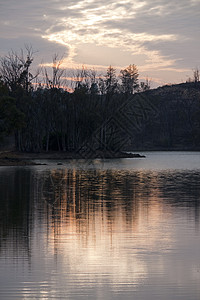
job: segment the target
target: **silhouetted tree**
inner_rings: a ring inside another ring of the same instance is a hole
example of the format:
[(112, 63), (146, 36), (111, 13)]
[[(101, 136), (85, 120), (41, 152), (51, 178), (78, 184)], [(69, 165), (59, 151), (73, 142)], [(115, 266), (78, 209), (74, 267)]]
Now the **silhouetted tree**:
[(17, 129), (22, 128), (24, 125), (24, 114), (20, 112), (17, 108), (16, 103), (16, 99), (13, 98), (9, 96), (9, 92), (8, 88), (4, 85), (2, 81), (0, 81), (0, 137), (6, 136), (12, 133)]
[(194, 82), (199, 82), (200, 74), (199, 73), (199, 69), (197, 68), (193, 70), (193, 78)]
[(131, 65), (130, 65), (126, 68), (120, 71), (121, 86), (122, 92), (126, 94), (132, 94), (138, 87), (138, 76), (139, 76), (137, 67), (133, 64)]
[(110, 65), (107, 70), (107, 72), (105, 76), (105, 89), (107, 94), (110, 95), (114, 94), (116, 92), (117, 88), (117, 82), (116, 69), (115, 69)]
[(144, 92), (150, 89), (150, 81), (147, 77), (145, 81), (141, 81), (138, 87), (138, 91), (140, 92)]
[(9, 87), (10, 90), (13, 94), (20, 88), (24, 90), (22, 91), (29, 92), (31, 88), (31, 84), (36, 77), (38, 76), (38, 72), (34, 75), (30, 72), (30, 68), (33, 61), (33, 51), (31, 47), (26, 46), (25, 50), (21, 49), (20, 53), (19, 53), (12, 51), (8, 53), (5, 57), (1, 57), (0, 60), (0, 76), (1, 76), (4, 83)]
[(60, 88), (64, 86), (65, 84), (65, 79), (63, 78), (65, 73), (65, 70), (62, 68), (61, 67), (63, 61), (62, 56), (60, 59), (58, 55), (59, 54), (54, 54), (52, 58), (52, 62), (51, 69), (47, 69), (45, 66), (42, 70), (45, 80), (45, 87), (48, 88)]

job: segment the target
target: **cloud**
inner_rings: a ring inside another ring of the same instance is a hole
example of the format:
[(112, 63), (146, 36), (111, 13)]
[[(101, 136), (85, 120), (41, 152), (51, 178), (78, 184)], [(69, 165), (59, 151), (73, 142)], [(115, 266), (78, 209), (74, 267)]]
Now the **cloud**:
[(16, 39), (10, 39), (0, 38), (1, 51), (1, 55), (3, 56), (9, 54), (7, 53), (13, 50), (13, 51), (20, 52), (20, 49), (24, 49), (26, 45), (33, 48), (33, 58), (34, 56), (33, 66), (34, 70), (35, 68), (36, 70), (41, 63), (52, 62), (52, 59), (54, 54), (58, 54), (59, 58), (63, 56), (68, 57), (69, 53), (69, 49), (65, 46), (55, 44), (41, 38), (35, 37), (24, 36)]
[[(86, 64), (88, 61), (91, 65), (95, 65), (100, 68), (103, 66), (116, 65), (116, 61), (118, 66), (120, 70), (125, 65), (129, 65), (132, 60), (137, 61), (138, 64), (142, 64), (147, 58), (144, 54), (140, 54), (134, 55), (127, 51), (123, 51), (120, 47), (112, 48), (107, 46), (101, 45), (97, 45), (93, 43), (85, 43), (85, 44), (78, 46), (80, 45), (77, 46), (76, 55), (74, 58), (75, 61), (80, 64)], [(98, 59), (97, 61), (96, 53), (98, 53)]]
[[(143, 72), (150, 72), (154, 73), (165, 68), (175, 73), (185, 72), (185, 69), (192, 68), (199, 63), (199, 54), (200, 42), (199, 38), (200, 18), (200, 1), (190, 0), (153, 0), (135, 1), (129, 0), (83, 0), (79, 1), (67, 0), (35, 0), (31, 2), (23, 0), (18, 1), (12, 0), (7, 1), (2, 0), (0, 6), (0, 17), (1, 27), (0, 38), (4, 39), (5, 45), (9, 46), (9, 39), (21, 41), (29, 36), (37, 46), (48, 45), (47, 53), (50, 53), (53, 44), (59, 48), (66, 49), (67, 53), (65, 63), (70, 67), (80, 64), (81, 60), (89, 65), (95, 62), (96, 57), (96, 65), (107, 65), (108, 57), (113, 50), (113, 55), (112, 60), (114, 65), (118, 66), (127, 65), (127, 60), (125, 56), (130, 58), (130, 63), (135, 63)], [(2, 46), (0, 50), (2, 53)]]

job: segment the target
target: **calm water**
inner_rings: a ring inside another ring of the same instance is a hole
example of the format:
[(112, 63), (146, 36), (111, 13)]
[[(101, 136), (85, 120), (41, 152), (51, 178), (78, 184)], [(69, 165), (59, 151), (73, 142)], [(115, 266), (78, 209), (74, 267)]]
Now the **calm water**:
[(153, 153), (146, 153), (146, 159), (95, 160), (91, 161), (78, 160), (66, 161), (61, 166), (52, 161), (45, 166), (23, 167), (0, 167), (0, 299), (93, 299), (178, 300), (200, 300), (200, 294), (200, 153)]

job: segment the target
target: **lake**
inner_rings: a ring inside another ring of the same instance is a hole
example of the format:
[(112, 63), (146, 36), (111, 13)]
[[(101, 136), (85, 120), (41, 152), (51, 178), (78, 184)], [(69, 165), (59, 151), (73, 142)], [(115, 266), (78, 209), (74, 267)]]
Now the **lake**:
[(76, 160), (62, 161), (60, 166), (57, 161), (46, 161), (47, 165), (19, 167), (0, 167), (0, 299), (95, 299), (178, 300), (200, 300), (200, 156), (200, 152), (145, 152), (146, 158), (134, 159), (94, 160)]

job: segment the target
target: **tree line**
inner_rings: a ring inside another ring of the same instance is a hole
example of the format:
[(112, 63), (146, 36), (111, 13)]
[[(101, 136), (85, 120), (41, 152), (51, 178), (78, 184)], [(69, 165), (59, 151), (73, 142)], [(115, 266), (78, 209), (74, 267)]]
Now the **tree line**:
[(89, 70), (83, 67), (81, 70), (76, 70), (71, 77), (71, 92), (68, 91), (65, 71), (62, 67), (62, 60), (55, 54), (53, 58), (51, 70), (44, 68), (34, 74), (30, 71), (34, 58), (34, 54), (31, 48), (26, 47), (25, 51), (23, 50), (19, 53), (11, 51), (5, 56), (0, 58), (0, 137), (14, 133), (15, 137), (15, 146), (17, 150), (35, 152), (54, 150), (65, 151), (75, 151), (114, 110), (124, 101), (127, 96), (136, 92), (148, 90), (150, 86), (149, 80), (139, 83), (139, 75), (137, 67), (133, 64), (122, 70), (118, 76), (116, 69), (111, 66), (108, 67), (106, 74), (100, 75), (94, 70)]
[[(148, 149), (156, 150), (163, 149), (200, 149), (200, 86), (198, 69), (194, 69), (194, 77), (183, 84), (161, 87), (151, 91), (149, 79), (140, 83), (137, 67), (133, 64), (121, 70), (118, 76), (115, 67), (109, 66), (105, 74), (101, 75), (94, 70), (82, 69), (74, 71), (71, 77), (70, 91), (65, 87), (69, 87), (69, 83), (66, 79), (65, 71), (62, 67), (62, 60), (55, 54), (53, 58), (51, 70), (43, 68), (33, 74), (31, 70), (34, 57), (33, 49), (27, 48), (25, 52), (16, 53), (11, 51), (8, 55), (0, 58), (0, 140), (9, 135), (14, 135), (16, 151), (37, 152), (54, 150), (75, 152), (83, 145), (84, 141), (88, 140), (99, 127), (123, 105), (131, 95), (139, 93), (149, 99), (157, 112), (156, 116), (150, 118), (140, 126), (140, 130), (130, 137), (129, 148), (137, 150)], [(100, 150), (105, 150), (105, 145), (111, 148), (112, 139), (104, 139), (106, 132), (102, 132), (102, 139), (98, 146)], [(128, 150), (128, 145), (123, 146)]]

